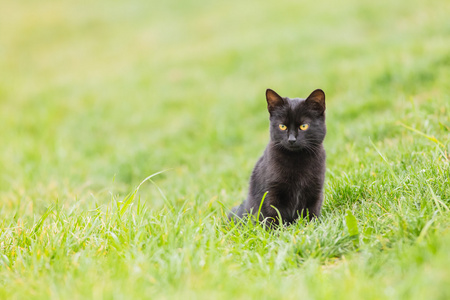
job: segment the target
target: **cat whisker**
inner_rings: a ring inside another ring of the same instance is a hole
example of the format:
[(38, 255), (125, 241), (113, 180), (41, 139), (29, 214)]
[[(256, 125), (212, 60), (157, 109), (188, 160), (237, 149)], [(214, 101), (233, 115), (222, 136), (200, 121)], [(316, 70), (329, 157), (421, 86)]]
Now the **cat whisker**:
[(306, 145), (308, 146), (305, 146), (305, 150), (313, 154), (316, 158), (319, 157), (320, 152), (318, 151), (320, 151), (318, 147), (314, 147), (310, 145)]

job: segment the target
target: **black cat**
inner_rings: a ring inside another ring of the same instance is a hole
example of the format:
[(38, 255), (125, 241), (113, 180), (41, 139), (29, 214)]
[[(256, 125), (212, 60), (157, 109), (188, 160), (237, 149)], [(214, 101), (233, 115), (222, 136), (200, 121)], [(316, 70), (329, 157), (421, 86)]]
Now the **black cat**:
[(323, 198), (323, 192), (326, 154), (322, 144), (326, 134), (325, 115), (325, 93), (319, 89), (315, 90), (305, 99), (281, 97), (271, 89), (267, 89), (266, 96), (270, 118), (270, 141), (263, 154), (256, 164), (251, 175), (248, 197), (240, 206), (234, 207), (228, 217), (233, 218), (241, 218), (247, 214), (257, 215), (264, 194), (268, 192), (261, 207), (260, 221), (266, 220), (271, 225), (279, 223), (279, 215), (285, 225), (295, 221), (300, 217), (308, 216), (310, 220), (320, 215)]

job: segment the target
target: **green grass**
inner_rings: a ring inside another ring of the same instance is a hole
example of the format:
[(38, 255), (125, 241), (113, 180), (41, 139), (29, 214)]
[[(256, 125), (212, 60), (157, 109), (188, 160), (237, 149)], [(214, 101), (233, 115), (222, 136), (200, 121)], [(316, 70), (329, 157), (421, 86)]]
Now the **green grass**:
[[(151, 298), (208, 299), (450, 299), (450, 80), (449, 1), (393, 1), (364, 2), (352, 0), (319, 2), (203, 1), (123, 2), (97, 0), (83, 3), (23, 0), (4, 3), (0, 12), (0, 293), (1, 299), (128, 299)], [(321, 220), (268, 232), (257, 225), (227, 226), (224, 219), (228, 209), (245, 199), (250, 172), (268, 140), (268, 117), (264, 96), (265, 88), (272, 88), (284, 96), (304, 97), (318, 87), (327, 93), (327, 174), (323, 214)], [(148, 176), (164, 170), (141, 185), (138, 191), (136, 187)]]

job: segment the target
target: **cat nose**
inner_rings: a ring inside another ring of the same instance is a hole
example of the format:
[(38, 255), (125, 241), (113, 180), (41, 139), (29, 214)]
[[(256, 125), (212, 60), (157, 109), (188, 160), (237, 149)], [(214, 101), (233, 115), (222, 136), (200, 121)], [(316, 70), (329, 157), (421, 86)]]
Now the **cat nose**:
[(288, 139), (288, 140), (290, 144), (294, 144), (296, 140), (296, 138), (292, 135), (290, 135)]

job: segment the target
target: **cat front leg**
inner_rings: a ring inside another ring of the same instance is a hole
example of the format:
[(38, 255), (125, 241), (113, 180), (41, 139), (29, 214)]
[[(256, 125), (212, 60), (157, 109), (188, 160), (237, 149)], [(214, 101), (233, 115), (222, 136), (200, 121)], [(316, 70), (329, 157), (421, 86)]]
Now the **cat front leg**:
[(294, 220), (293, 215), (292, 217), (293, 208), (284, 206), (280, 204), (279, 198), (269, 197), (262, 207), (261, 212), (258, 218), (260, 222), (264, 222), (270, 226), (271, 228), (279, 226), (280, 224), (287, 225), (291, 224)]
[(323, 200), (323, 196), (321, 195), (319, 195), (316, 200), (309, 204), (306, 209), (307, 211), (309, 221), (316, 219), (320, 217), (321, 209)]

